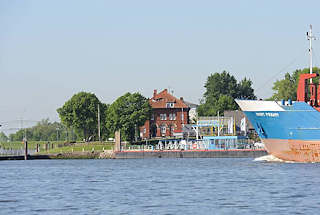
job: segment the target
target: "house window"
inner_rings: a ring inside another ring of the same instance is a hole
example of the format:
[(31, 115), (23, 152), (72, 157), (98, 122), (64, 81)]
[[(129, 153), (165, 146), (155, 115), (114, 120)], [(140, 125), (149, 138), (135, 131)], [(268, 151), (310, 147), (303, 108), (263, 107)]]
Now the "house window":
[(151, 120), (154, 120), (154, 114), (151, 115)]
[(174, 112), (173, 114), (169, 114), (169, 120), (176, 120), (176, 114)]
[(174, 108), (174, 103), (172, 102), (168, 102), (167, 104), (166, 102), (166, 107), (169, 108)]
[(146, 132), (146, 128), (144, 128), (143, 131), (144, 135)]
[(160, 114), (160, 120), (166, 120), (166, 114)]
[(161, 134), (165, 134), (166, 132), (166, 126), (164, 125), (163, 124), (160, 128)]

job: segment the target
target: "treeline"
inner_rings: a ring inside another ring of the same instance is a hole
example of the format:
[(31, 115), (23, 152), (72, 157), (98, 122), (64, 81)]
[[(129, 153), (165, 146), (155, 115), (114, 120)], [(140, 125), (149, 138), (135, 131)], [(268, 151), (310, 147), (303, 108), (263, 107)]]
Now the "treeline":
[[(75, 140), (78, 138), (76, 133), (70, 128), (65, 127), (64, 125), (58, 122), (50, 122), (49, 119), (43, 119), (34, 126), (29, 128), (23, 129), (20, 130), (13, 134), (10, 134), (7, 138), (7, 140), (14, 141), (21, 141), (26, 136), (28, 140), (35, 141), (70, 141)], [(5, 137), (3, 139), (5, 143)]]
[(5, 142), (8, 140), (15, 141), (21, 141), (25, 136), (28, 140), (39, 141), (43, 140), (48, 141), (76, 141), (83, 140), (88, 141), (99, 140), (98, 131), (98, 118), (100, 118), (100, 140), (105, 140), (109, 137), (114, 137), (115, 131), (120, 130), (122, 139), (129, 141), (137, 140), (139, 133), (139, 127), (144, 125), (145, 121), (151, 117), (151, 107), (149, 104), (148, 99), (137, 93), (127, 93), (120, 97), (114, 102), (111, 105), (102, 103), (96, 96), (95, 94), (86, 92), (79, 92), (71, 97), (63, 106), (57, 109), (61, 122), (51, 122), (47, 119), (43, 120), (30, 128), (22, 129), (13, 134), (10, 134), (8, 138), (4, 133), (0, 133), (0, 141)]
[(60, 117), (62, 124), (68, 128), (73, 128), (78, 138), (88, 141), (99, 139), (98, 134), (98, 117), (100, 121), (101, 140), (106, 140), (106, 138), (114, 136), (115, 131), (120, 130), (121, 134), (123, 140), (132, 141), (137, 138), (139, 134), (138, 130), (140, 126), (144, 125), (145, 121), (150, 118), (151, 112), (151, 107), (149, 104), (148, 99), (137, 93), (127, 93), (120, 97), (110, 105), (102, 103), (96, 96), (95, 94), (86, 92), (81, 92), (76, 94), (61, 107), (57, 109), (57, 111)]

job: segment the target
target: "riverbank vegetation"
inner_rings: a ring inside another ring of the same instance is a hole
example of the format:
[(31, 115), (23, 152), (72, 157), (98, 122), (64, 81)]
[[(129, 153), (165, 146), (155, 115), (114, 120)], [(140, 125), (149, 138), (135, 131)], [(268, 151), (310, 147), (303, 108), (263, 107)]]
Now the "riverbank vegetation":
[[(38, 154), (55, 154), (62, 153), (83, 152), (101, 152), (105, 150), (112, 150), (114, 146), (114, 142), (85, 142), (71, 143), (60, 141), (28, 141), (28, 149), (33, 151), (37, 151), (36, 150), (38, 146)], [(13, 150), (24, 150), (24, 143), (21, 141), (14, 141), (12, 142), (0, 142), (0, 149)]]
[(46, 151), (39, 152), (42, 154), (56, 154), (61, 153), (63, 154), (68, 153), (87, 152), (102, 152), (105, 150), (112, 150), (114, 146), (114, 143), (112, 142), (103, 142), (105, 143), (97, 142), (93, 142), (87, 143), (89, 142), (84, 142), (82, 143), (76, 143), (68, 145), (64, 145), (60, 147), (52, 148), (51, 148)]
[(12, 141), (20, 141), (26, 136), (29, 141), (73, 141), (78, 139), (78, 135), (76, 134), (72, 128), (69, 128), (58, 122), (50, 122), (49, 119), (43, 119), (34, 126), (27, 128), (18, 130), (17, 132), (9, 135), (9, 137), (3, 137), (4, 134), (0, 135), (0, 140), (1, 142), (5, 142), (9, 140)]
[(149, 104), (148, 99), (143, 96), (139, 93), (127, 93), (120, 97), (110, 105), (104, 104), (92, 93), (81, 92), (76, 94), (61, 107), (57, 109), (59, 115), (62, 123), (65, 127), (73, 129), (77, 135), (77, 139), (81, 138), (86, 141), (99, 140), (98, 123), (100, 126), (100, 131), (101, 133), (100, 140), (104, 140), (109, 137), (113, 137), (116, 130), (121, 130), (122, 140), (133, 141), (138, 134), (137, 129), (150, 117), (151, 111), (151, 107)]

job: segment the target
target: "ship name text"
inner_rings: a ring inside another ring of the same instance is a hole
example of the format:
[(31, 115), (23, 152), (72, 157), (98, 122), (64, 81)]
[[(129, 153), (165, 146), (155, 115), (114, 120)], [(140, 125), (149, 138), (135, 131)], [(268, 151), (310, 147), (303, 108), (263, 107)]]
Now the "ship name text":
[(262, 117), (279, 117), (279, 113), (271, 112), (260, 112), (255, 114), (257, 115), (255, 116)]

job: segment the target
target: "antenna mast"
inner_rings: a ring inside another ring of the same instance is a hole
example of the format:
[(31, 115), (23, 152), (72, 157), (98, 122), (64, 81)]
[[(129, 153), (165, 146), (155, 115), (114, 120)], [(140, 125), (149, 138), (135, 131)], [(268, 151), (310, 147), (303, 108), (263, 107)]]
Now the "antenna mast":
[[(310, 63), (310, 74), (312, 74), (312, 66), (313, 68), (312, 61), (312, 40), (316, 40), (316, 39), (312, 34), (312, 25), (310, 25), (310, 29), (308, 33), (307, 31), (307, 38), (309, 41), (309, 47)], [(312, 85), (312, 79), (311, 77), (310, 82)]]

